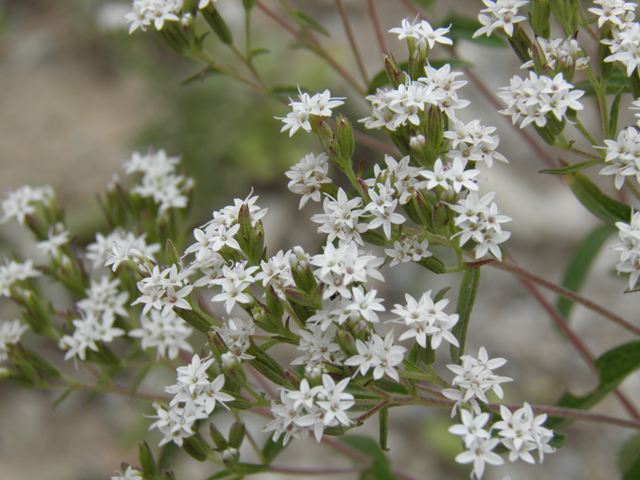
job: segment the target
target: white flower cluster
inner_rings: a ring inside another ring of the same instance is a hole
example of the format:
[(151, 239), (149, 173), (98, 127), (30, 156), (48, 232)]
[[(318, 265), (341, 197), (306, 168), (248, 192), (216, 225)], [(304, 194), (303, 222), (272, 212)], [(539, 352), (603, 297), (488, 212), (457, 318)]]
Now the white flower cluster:
[[(543, 53), (544, 57), (544, 65), (559, 73), (559, 68), (572, 69), (575, 64), (575, 70), (582, 70), (588, 67), (590, 58), (586, 56), (578, 58), (578, 54), (582, 52), (577, 40), (573, 38), (565, 39), (560, 38), (551, 40), (548, 40), (542, 37), (536, 37), (536, 41), (539, 51)], [(530, 60), (521, 65), (520, 69), (527, 69), (534, 68), (534, 61)]]
[(5, 199), (0, 202), (0, 206), (2, 210), (2, 215), (0, 218), (0, 224), (4, 223), (14, 218), (21, 224), (25, 224), (25, 217), (35, 213), (37, 209), (36, 205), (40, 203), (51, 204), (55, 197), (53, 189), (49, 186), (41, 187), (33, 187), (26, 185), (16, 190), (8, 192)]
[(234, 401), (234, 397), (222, 391), (225, 381), (223, 373), (219, 375), (211, 382), (207, 372), (214, 362), (214, 358), (205, 358), (201, 360), (196, 353), (189, 365), (177, 368), (177, 384), (165, 387), (165, 392), (175, 395), (167, 409), (158, 404), (154, 404), (156, 415), (157, 421), (150, 426), (149, 430), (156, 428), (165, 436), (158, 445), (161, 446), (171, 441), (182, 447), (183, 439), (194, 435), (193, 426), (197, 420), (208, 418), (213, 411), (217, 403), (228, 409), (224, 402)]
[(387, 179), (391, 179), (391, 184), (401, 205), (407, 204), (416, 192), (426, 187), (427, 182), (421, 178), (422, 169), (417, 167), (410, 166), (410, 156), (403, 157), (399, 162), (389, 155), (385, 155), (385, 161), (387, 168), (383, 170), (377, 163), (374, 167), (374, 178), (364, 180), (369, 187), (373, 187), (376, 183), (386, 184)]
[(67, 351), (65, 355), (65, 360), (72, 358), (86, 360), (86, 347), (97, 352), (99, 347), (96, 342), (109, 343), (117, 337), (124, 335), (125, 331), (114, 326), (116, 316), (127, 317), (128, 313), (124, 307), (129, 295), (128, 292), (120, 292), (118, 288), (120, 281), (116, 279), (110, 281), (108, 276), (102, 276), (100, 282), (91, 281), (91, 287), (85, 291), (87, 298), (79, 300), (76, 305), (80, 313), (80, 318), (73, 320), (74, 330), (72, 335), (64, 335), (60, 340), (60, 348)]
[(492, 371), (502, 366), (508, 362), (503, 358), (489, 359), (486, 349), (481, 347), (477, 358), (467, 355), (461, 356), (461, 365), (450, 364), (446, 367), (456, 374), (451, 385), (460, 389), (444, 389), (442, 392), (445, 397), (455, 401), (451, 416), (454, 417), (461, 405), (468, 404), (473, 412), (477, 415), (481, 413), (480, 405), (476, 399), (488, 404), (486, 393), (491, 389), (499, 398), (503, 398), (503, 393), (500, 383), (513, 381), (513, 379), (495, 375)]
[(130, 466), (128, 466), (123, 474), (121, 471), (115, 471), (116, 475), (111, 477), (111, 480), (143, 480), (142, 472)]
[(149, 276), (144, 278), (139, 282), (137, 282), (137, 286), (142, 295), (135, 300), (131, 305), (142, 303), (144, 306), (142, 314), (146, 315), (152, 308), (161, 311), (162, 316), (167, 316), (174, 307), (190, 310), (192, 309), (189, 303), (185, 298), (191, 293), (193, 286), (189, 284), (187, 277), (190, 271), (178, 271), (177, 265), (173, 264), (170, 268), (165, 268), (161, 270), (159, 266), (155, 266)]
[(304, 439), (308, 437), (311, 430), (319, 443), (326, 427), (350, 426), (351, 421), (345, 412), (354, 405), (354, 398), (351, 394), (344, 392), (350, 379), (346, 378), (336, 384), (330, 375), (324, 374), (322, 378), (322, 384), (311, 387), (305, 378), (301, 381), (299, 390), (292, 390), (282, 389), (280, 395), (280, 403), (272, 401), (271, 411), (275, 419), (267, 424), (263, 431), (273, 431), (273, 441), (277, 441), (281, 435), (285, 434), (283, 445), (287, 445), (291, 438)]
[(59, 222), (54, 226), (49, 226), (48, 233), (48, 239), (38, 242), (36, 246), (41, 252), (50, 257), (61, 259), (64, 261), (69, 261), (70, 259), (62, 254), (61, 247), (69, 243), (69, 238), (70, 232), (64, 229), (64, 225)]
[(170, 21), (180, 21), (183, 5), (183, 0), (134, 0), (132, 6), (132, 11), (125, 15), (126, 22), (130, 25), (129, 34), (139, 28), (144, 31), (153, 23), (155, 29), (159, 31), (164, 27), (165, 22)]
[(444, 45), (453, 45), (452, 40), (444, 36), (450, 31), (451, 25), (446, 28), (439, 28), (435, 30), (428, 21), (423, 20), (419, 23), (414, 22), (410, 23), (407, 17), (401, 21), (401, 27), (391, 28), (388, 33), (398, 34), (399, 39), (409, 38), (414, 40), (416, 47), (423, 51), (431, 50), (437, 42)]
[(626, 2), (622, 0), (597, 0), (593, 2), (602, 8), (590, 8), (588, 11), (598, 16), (598, 25), (600, 29), (608, 22), (610, 26), (613, 38), (605, 38), (601, 39), (601, 43), (609, 46), (611, 53), (604, 61), (609, 62), (619, 61), (625, 65), (627, 70), (627, 75), (630, 76), (640, 63), (640, 24), (634, 22), (635, 16), (636, 3)]
[(466, 198), (459, 200), (457, 205), (449, 205), (451, 209), (458, 213), (455, 222), (456, 226), (462, 230), (453, 236), (460, 236), (460, 246), (465, 245), (470, 239), (478, 243), (475, 249), (476, 259), (482, 258), (489, 250), (497, 259), (502, 260), (502, 254), (499, 245), (507, 240), (510, 236), (510, 232), (502, 230), (501, 224), (512, 220), (509, 216), (501, 215), (496, 203), (492, 201), (496, 192), (490, 192), (481, 198), (474, 192), (469, 192)]
[(9, 346), (18, 343), (22, 335), (28, 328), (28, 326), (21, 323), (17, 318), (11, 321), (0, 321), (0, 362), (7, 360), (9, 358), (8, 354)]
[(372, 377), (376, 380), (383, 378), (385, 374), (396, 381), (400, 381), (396, 367), (402, 364), (404, 360), (405, 347), (393, 345), (394, 338), (393, 331), (390, 331), (383, 340), (378, 334), (373, 334), (365, 343), (359, 339), (356, 340), (356, 347), (358, 355), (349, 357), (344, 363), (344, 365), (358, 367), (354, 375), (359, 374), (365, 376), (370, 369), (373, 369)]
[(257, 266), (247, 267), (247, 260), (234, 263), (232, 267), (225, 265), (222, 270), (222, 277), (216, 279), (209, 282), (211, 286), (219, 284), (222, 288), (223, 292), (213, 297), (211, 301), (218, 302), (223, 302), (227, 313), (231, 313), (236, 302), (240, 304), (249, 304), (252, 300), (252, 296), (244, 291), (257, 281), (253, 276), (253, 273), (260, 269)]
[[(291, 362), (292, 365), (303, 365), (305, 369), (305, 374), (311, 378), (317, 378), (324, 372), (326, 364), (333, 365), (341, 365), (346, 356), (336, 341), (336, 336), (338, 332), (336, 325), (330, 324), (323, 329), (321, 324), (311, 324), (306, 326), (306, 330), (301, 330), (297, 333), (301, 336), (297, 349), (303, 352), (302, 356), (298, 357)], [(340, 302), (336, 298), (338, 305)]]
[(230, 366), (234, 363), (244, 360), (251, 360), (256, 358), (246, 352), (251, 345), (250, 337), (256, 333), (255, 326), (251, 319), (244, 321), (239, 318), (229, 318), (222, 327), (214, 327), (214, 331), (219, 335), (229, 350), (229, 351), (221, 355), (221, 359), (223, 366)]
[[(634, 126), (630, 126), (623, 129), (618, 133), (616, 140), (608, 139), (604, 139), (605, 147), (595, 147), (606, 150), (606, 155), (605, 160), (608, 164), (599, 173), (602, 175), (615, 175), (614, 182), (616, 189), (620, 190), (624, 184), (626, 178), (635, 176), (636, 181), (640, 182), (640, 120), (638, 120)], [(640, 101), (638, 100), (632, 102), (631, 109), (640, 109)], [(640, 118), (640, 114), (636, 113), (635, 116)]]
[(325, 153), (315, 156), (312, 152), (303, 158), (300, 162), (292, 167), (286, 174), (290, 181), (287, 185), (290, 191), (296, 194), (302, 195), (298, 209), (302, 209), (310, 199), (316, 202), (320, 202), (321, 198), (321, 189), (323, 184), (331, 184), (332, 180), (328, 177), (329, 161), (329, 157)]
[[(509, 452), (509, 461), (514, 462), (519, 459), (531, 464), (536, 464), (531, 452), (537, 449), (539, 463), (543, 462), (545, 453), (552, 453), (556, 450), (548, 444), (553, 437), (553, 431), (542, 426), (547, 418), (546, 414), (535, 416), (530, 405), (525, 402), (523, 407), (512, 413), (505, 405), (500, 407), (502, 420), (490, 425), (489, 429), (484, 428), (490, 420), (490, 413), (475, 414), (467, 410), (460, 410), (461, 424), (455, 425), (449, 428), (449, 432), (462, 437), (466, 450), (455, 457), (456, 461), (462, 464), (473, 463), (472, 478), (481, 479), (483, 475), (486, 463), (492, 465), (501, 465), (505, 462), (499, 455), (492, 451), (501, 443)], [(498, 438), (493, 434), (497, 432)]]
[(278, 251), (275, 256), (271, 257), (266, 261), (262, 260), (260, 267), (261, 271), (256, 274), (255, 279), (256, 283), (261, 281), (264, 288), (271, 286), (279, 297), (284, 300), (285, 298), (283, 288), (295, 286), (292, 270), (292, 263), (303, 262), (306, 267), (309, 260), (308, 256), (300, 246), (294, 247), (294, 253), (290, 249), (286, 252)]
[(195, 253), (195, 259), (190, 266), (190, 271), (201, 271), (205, 275), (193, 284), (197, 287), (215, 285), (214, 281), (220, 277), (224, 266), (229, 266), (220, 253), (220, 249), (227, 248), (240, 251), (240, 246), (234, 237), (240, 229), (239, 218), (241, 208), (246, 205), (248, 210), (252, 227), (266, 214), (267, 209), (261, 209), (255, 205), (258, 198), (249, 196), (245, 200), (234, 199), (234, 205), (225, 207), (219, 211), (213, 212), (213, 219), (194, 231), (196, 242), (185, 250), (185, 255)]
[(487, 8), (480, 11), (490, 15), (485, 15), (481, 13), (478, 17), (479, 21), (483, 26), (474, 33), (473, 38), (486, 34), (489, 37), (496, 28), (502, 28), (509, 37), (513, 36), (514, 24), (527, 19), (525, 16), (517, 15), (519, 7), (526, 5), (529, 0), (498, 0), (494, 1), (486, 0), (482, 0)]
[[(495, 159), (508, 164), (508, 160), (501, 154), (497, 150), (499, 143), (499, 137), (496, 135), (491, 135), (496, 129), (496, 127), (487, 127), (481, 124), (480, 120), (476, 119), (466, 124), (460, 121), (455, 121), (453, 125), (453, 130), (445, 131), (443, 136), (451, 141), (451, 149), (446, 153), (446, 157), (453, 162), (459, 158), (462, 168), (466, 168), (467, 161), (480, 162), (484, 162), (487, 168), (491, 168)], [(459, 193), (459, 188), (455, 190)]]
[(151, 309), (148, 315), (140, 315), (140, 328), (129, 330), (128, 336), (141, 339), (141, 347), (145, 350), (149, 348), (157, 348), (157, 353), (156, 358), (168, 358), (172, 360), (176, 358), (181, 350), (192, 353), (193, 349), (187, 340), (194, 330), (188, 325), (172, 310), (164, 317), (160, 311)]
[(425, 118), (429, 110), (429, 105), (437, 106), (452, 119), (456, 118), (455, 110), (468, 106), (469, 101), (459, 99), (456, 91), (468, 82), (454, 80), (463, 73), (452, 71), (449, 63), (439, 69), (435, 69), (428, 65), (424, 67), (426, 75), (413, 82), (407, 75), (405, 84), (400, 84), (397, 89), (377, 89), (376, 94), (366, 96), (372, 105), (371, 116), (358, 120), (369, 129), (378, 129), (383, 127), (392, 132), (409, 123), (417, 127), (425, 124)]
[(331, 243), (325, 244), (323, 253), (313, 256), (310, 263), (318, 268), (314, 273), (316, 277), (324, 286), (323, 299), (331, 298), (336, 293), (347, 299), (352, 299), (352, 292), (349, 287), (357, 283), (366, 283), (370, 277), (384, 282), (384, 278), (377, 268), (383, 264), (383, 259), (360, 251), (356, 243), (352, 242), (337, 248)]
[(131, 192), (145, 198), (150, 196), (159, 207), (158, 216), (162, 217), (171, 208), (183, 208), (187, 207), (188, 197), (184, 194), (193, 188), (194, 182), (191, 178), (175, 172), (176, 164), (180, 162), (180, 157), (167, 157), (166, 152), (161, 149), (156, 152), (149, 152), (145, 155), (134, 152), (131, 159), (124, 162), (122, 166), (126, 174), (131, 174), (137, 172), (142, 174), (141, 184), (133, 187)]
[(29, 259), (23, 263), (20, 263), (13, 260), (9, 261), (5, 259), (0, 265), (0, 296), (11, 297), (11, 288), (16, 282), (20, 282), (32, 278), (42, 276), (41, 272), (33, 267), (33, 261)]
[(288, 113), (286, 117), (274, 117), (283, 121), (285, 125), (282, 127), (281, 132), (289, 130), (290, 137), (300, 128), (308, 132), (312, 132), (312, 127), (309, 120), (311, 115), (323, 117), (330, 117), (332, 113), (331, 109), (335, 108), (343, 104), (344, 97), (338, 97), (332, 98), (329, 90), (325, 90), (322, 94), (318, 93), (312, 96), (307, 93), (302, 93), (299, 89), (299, 103), (290, 99), (289, 105), (292, 109), (292, 112)]
[(434, 303), (431, 297), (431, 289), (422, 295), (418, 302), (410, 295), (405, 293), (406, 306), (397, 303), (392, 311), (400, 318), (393, 322), (406, 325), (409, 329), (400, 336), (399, 340), (414, 338), (417, 343), (425, 349), (428, 343), (434, 350), (438, 348), (444, 340), (457, 347), (459, 343), (450, 330), (456, 325), (459, 319), (459, 314), (446, 314), (443, 310), (448, 304), (450, 300), (444, 299)]
[[(142, 234), (137, 236), (132, 232), (125, 232), (122, 228), (118, 227), (112, 232), (105, 236), (100, 233), (96, 233), (96, 241), (86, 247), (86, 255), (87, 259), (92, 261), (94, 269), (104, 266), (106, 262), (113, 258), (117, 259), (108, 263), (114, 266), (114, 271), (126, 255), (123, 256), (123, 252), (138, 252), (141, 258), (145, 258), (155, 263), (154, 254), (160, 250), (161, 246), (156, 243), (147, 245), (145, 240), (146, 234)], [(138, 261), (135, 255), (131, 260)], [(115, 261), (119, 258), (120, 262)]]
[(573, 85), (565, 81), (563, 74), (559, 73), (552, 79), (544, 75), (539, 76), (534, 72), (530, 72), (529, 78), (522, 79), (518, 76), (512, 77), (509, 87), (501, 87), (498, 96), (506, 103), (508, 108), (499, 112), (505, 115), (511, 115), (513, 124), (515, 124), (521, 116), (523, 118), (520, 129), (533, 122), (539, 127), (544, 127), (547, 123), (547, 114), (552, 112), (558, 121), (562, 121), (568, 109), (581, 110), (585, 107), (578, 100), (586, 93), (581, 90), (574, 90)]
[(392, 249), (385, 249), (385, 254), (392, 258), (390, 266), (394, 266), (400, 263), (414, 262), (418, 262), (423, 259), (430, 257), (433, 254), (427, 250), (429, 244), (427, 239), (420, 240), (418, 236), (402, 234), (399, 239), (395, 241)]
[(615, 266), (619, 273), (629, 273), (629, 288), (634, 289), (640, 276), (640, 212), (635, 212), (632, 216), (630, 223), (618, 222), (615, 224), (619, 231), (619, 236), (622, 242), (611, 247), (612, 249), (620, 252), (620, 262)]

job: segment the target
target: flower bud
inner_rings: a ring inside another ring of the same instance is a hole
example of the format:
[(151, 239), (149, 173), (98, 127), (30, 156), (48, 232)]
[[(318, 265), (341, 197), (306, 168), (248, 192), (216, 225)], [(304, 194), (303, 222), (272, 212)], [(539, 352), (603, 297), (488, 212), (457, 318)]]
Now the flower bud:
[(451, 210), (442, 202), (438, 202), (433, 208), (433, 227), (436, 232), (441, 231), (447, 224), (450, 219)]
[(355, 142), (352, 125), (347, 116), (340, 115), (337, 119), (337, 131), (338, 143), (341, 150), (342, 159), (351, 159), (354, 153), (355, 146)]
[(344, 353), (349, 357), (353, 356), (358, 355), (358, 353), (353, 336), (348, 332), (343, 330), (339, 330), (336, 335), (336, 340), (338, 344)]
[(236, 466), (239, 460), (239, 453), (237, 449), (232, 447), (230, 447), (222, 452), (222, 457), (224, 465), (231, 470), (235, 465)]
[(311, 267), (307, 262), (301, 263), (297, 258), (292, 256), (290, 259), (291, 270), (294, 281), (297, 287), (301, 289), (304, 292), (309, 293), (313, 293), (316, 289), (318, 285), (315, 276)]
[(158, 473), (157, 466), (152, 453), (149, 446), (146, 441), (139, 444), (139, 460), (141, 468), (145, 478), (156, 478)]
[(209, 432), (215, 446), (218, 451), (222, 451), (228, 448), (229, 444), (223, 435), (219, 431), (213, 423), (209, 423)]
[(233, 39), (231, 31), (222, 17), (212, 3), (209, 3), (205, 8), (200, 11), (207, 22), (212, 28), (215, 33), (222, 42), (229, 45), (233, 44)]
[(277, 334), (281, 332), (283, 326), (281, 320), (282, 316), (279, 317), (267, 311), (263, 306), (259, 305), (251, 310), (251, 316), (255, 324), (263, 330), (272, 334)]
[(206, 460), (211, 453), (211, 448), (204, 440), (198, 432), (192, 436), (184, 439), (182, 449), (188, 454), (197, 461), (202, 462), (206, 461)]
[(247, 379), (246, 374), (242, 366), (236, 357), (232, 352), (228, 352), (221, 355), (221, 368), (224, 373), (226, 378), (230, 379), (233, 383), (240, 387), (244, 387), (247, 383)]
[(395, 59), (391, 53), (386, 53), (384, 56), (384, 64), (388, 79), (392, 86), (397, 89), (400, 84), (406, 83), (406, 75), (400, 68)]
[(556, 140), (555, 135), (551, 132), (550, 128), (546, 125), (543, 127), (539, 127), (535, 122), (531, 124), (539, 135), (544, 141), (550, 145), (555, 145)]
[(235, 449), (239, 449), (244, 439), (245, 433), (245, 427), (243, 422), (238, 421), (233, 423), (230, 429), (229, 436), (229, 445)]

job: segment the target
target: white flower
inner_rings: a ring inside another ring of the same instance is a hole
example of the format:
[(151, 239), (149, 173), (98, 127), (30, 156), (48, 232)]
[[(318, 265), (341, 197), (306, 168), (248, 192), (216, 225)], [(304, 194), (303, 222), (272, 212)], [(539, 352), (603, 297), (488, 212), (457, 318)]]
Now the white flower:
[(26, 185), (18, 189), (7, 193), (6, 198), (0, 202), (0, 206), (3, 214), (0, 218), (0, 225), (15, 217), (19, 224), (24, 224), (26, 216), (36, 213), (36, 204), (51, 204), (54, 199), (54, 193), (52, 187), (48, 186), (44, 187), (31, 187)]
[(13, 345), (19, 342), (22, 335), (28, 328), (28, 326), (23, 324), (17, 319), (10, 321), (0, 321), (0, 362), (8, 359), (8, 355), (9, 345)]
[(472, 478), (481, 479), (483, 475), (485, 467), (485, 463), (492, 465), (501, 465), (505, 462), (500, 456), (492, 451), (500, 442), (499, 439), (491, 438), (487, 439), (483, 438), (476, 438), (472, 444), (468, 446), (468, 450), (456, 456), (455, 461), (462, 464), (473, 463)]
[(311, 133), (311, 125), (309, 121), (309, 116), (314, 115), (328, 117), (332, 115), (331, 109), (335, 108), (343, 104), (344, 97), (331, 97), (330, 90), (325, 90), (322, 94), (318, 93), (312, 96), (299, 90), (299, 103), (290, 99), (289, 105), (293, 110), (285, 117), (274, 117), (282, 121), (286, 124), (282, 127), (281, 132), (288, 130), (291, 137), (299, 128)]
[(526, 20), (525, 16), (517, 15), (519, 7), (527, 4), (529, 0), (496, 0), (496, 2), (488, 0), (482, 0), (487, 8), (481, 11), (490, 15), (479, 14), (478, 19), (483, 26), (474, 33), (473, 38), (486, 34), (489, 37), (496, 28), (503, 28), (504, 31), (510, 38), (513, 34), (514, 24)]
[(115, 471), (116, 475), (111, 477), (111, 480), (143, 480), (142, 472), (130, 466), (128, 466), (125, 472), (121, 473), (120, 471)]

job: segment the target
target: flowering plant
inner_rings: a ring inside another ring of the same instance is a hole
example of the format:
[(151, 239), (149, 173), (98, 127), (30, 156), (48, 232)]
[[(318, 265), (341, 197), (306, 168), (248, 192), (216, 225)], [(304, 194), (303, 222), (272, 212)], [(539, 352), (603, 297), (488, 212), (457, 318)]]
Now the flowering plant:
[[(76, 245), (51, 187), (21, 187), (3, 199), (1, 223), (16, 221), (31, 230), (46, 261), (41, 264), (6, 257), (0, 267), (0, 294), (19, 305), (22, 318), (0, 323), (2, 380), (33, 388), (85, 389), (137, 396), (140, 383), (154, 365), (167, 366), (176, 376), (175, 384), (161, 386), (165, 394), (147, 394), (149, 429), (160, 431), (160, 457), (146, 442), (140, 443), (139, 466), (124, 465), (112, 479), (176, 479), (166, 459), (170, 448), (179, 448), (197, 461), (215, 464), (208, 478), (242, 478), (264, 472), (319, 473), (273, 463), (289, 444), (309, 438), (332, 445), (359, 462), (357, 468), (320, 470), (327, 474), (356, 472), (360, 478), (414, 478), (386, 461), (390, 409), (409, 406), (448, 408), (455, 421), (447, 431), (460, 438), (459, 464), (471, 464), (470, 478), (482, 479), (487, 467), (517, 462), (537, 464), (566, 443), (562, 431), (576, 418), (640, 429), (639, 409), (617, 386), (640, 366), (640, 341), (624, 342), (595, 358), (567, 321), (573, 303), (579, 303), (637, 336), (640, 328), (578, 293), (581, 276), (614, 226), (620, 235), (618, 273), (630, 274), (627, 293), (637, 292), (640, 273), (640, 216), (625, 199), (611, 199), (581, 171), (600, 165), (602, 175), (614, 175), (614, 187), (640, 201), (639, 123), (617, 131), (625, 94), (634, 96), (629, 108), (640, 109), (639, 40), (634, 4), (620, 0), (600, 0), (586, 10), (578, 0), (484, 0), (477, 19), (454, 16), (450, 24), (432, 19), (397, 19), (401, 26), (388, 30), (408, 47), (406, 63), (385, 51), (381, 72), (369, 81), (341, 0), (336, 1), (366, 86), (339, 65), (316, 38), (323, 26), (282, 0), (283, 13), (272, 10), (260, 0), (244, 0), (246, 39), (242, 53), (214, 0), (135, 0), (126, 18), (131, 32), (155, 30), (173, 49), (268, 95), (276, 92), (258, 72), (250, 32), (252, 13), (258, 8), (326, 60), (368, 104), (369, 115), (357, 121), (366, 130), (383, 130), (391, 145), (355, 129), (346, 114), (333, 115), (348, 99), (323, 93), (292, 92), (280, 132), (315, 134), (320, 150), (306, 155), (286, 173), (289, 191), (300, 196), (299, 210), (319, 204), (311, 219), (324, 241), (316, 255), (295, 244), (273, 255), (264, 247), (267, 212), (252, 193), (217, 211), (201, 227), (189, 228), (187, 207), (196, 182), (178, 169), (180, 160), (161, 150), (135, 154), (121, 165), (127, 178), (111, 181), (100, 201), (109, 227), (86, 246)], [(519, 267), (507, 251), (510, 217), (502, 214), (494, 192), (483, 187), (484, 174), (507, 159), (501, 152), (497, 128), (464, 115), (471, 102), (462, 96), (465, 75), (483, 90), (484, 84), (470, 71), (455, 71), (457, 40), (485, 41), (489, 37), (510, 45), (527, 75), (515, 76), (489, 98), (549, 166), (543, 173), (561, 176), (582, 205), (608, 225), (605, 235), (590, 235), (579, 255), (570, 263), (564, 285), (556, 285)], [(483, 271), (492, 267), (513, 273), (543, 306), (564, 335), (599, 377), (598, 387), (581, 397), (565, 392), (554, 406), (508, 405), (501, 402), (512, 378), (495, 373), (508, 360), (491, 356), (483, 345), (469, 354), (467, 335)], [(390, 271), (410, 267), (430, 272), (429, 283), (417, 299), (409, 293), (392, 307), (378, 293)], [(96, 377), (87, 385), (20, 340), (27, 335), (41, 336)], [(65, 312), (49, 299), (38, 278), (43, 276), (64, 286), (75, 306)], [(611, 394), (618, 396), (631, 419), (590, 413), (589, 409)], [(210, 32), (236, 56), (240, 65), (229, 64), (207, 51), (205, 38)], [(379, 422), (379, 444), (348, 433), (376, 415)], [(600, 113), (601, 141), (582, 121), (591, 96)], [(640, 472), (640, 458), (626, 446), (623, 476), (632, 479)], [(380, 158), (353, 163), (358, 141), (380, 150)], [(570, 164), (541, 149), (536, 137), (554, 148), (588, 160)], [(448, 287), (435, 288), (442, 278), (460, 281), (456, 306), (452, 309)], [(245, 420), (249, 410), (266, 418), (258, 430), (267, 433), (262, 441)], [(564, 298), (554, 307), (537, 289), (546, 288)], [(227, 434), (221, 430), (217, 415), (233, 416), (234, 421)], [(287, 350), (297, 351), (298, 358), (285, 361)], [(378, 25), (373, 1), (369, 1), (371, 17)], [(439, 48), (453, 57), (437, 58)], [(345, 176), (335, 183), (328, 175)]]

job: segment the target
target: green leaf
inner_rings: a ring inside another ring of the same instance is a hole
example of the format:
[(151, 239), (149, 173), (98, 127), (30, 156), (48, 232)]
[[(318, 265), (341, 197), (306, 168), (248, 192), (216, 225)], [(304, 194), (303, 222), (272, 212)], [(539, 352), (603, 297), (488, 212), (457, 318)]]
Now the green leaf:
[[(598, 387), (590, 393), (582, 397), (575, 396), (567, 391), (562, 396), (555, 404), (560, 407), (586, 410), (597, 404), (616, 388), (629, 375), (640, 367), (640, 341), (635, 341), (617, 347), (603, 354), (594, 363), (599, 372), (600, 381)], [(570, 424), (574, 420), (554, 417), (546, 422), (545, 427), (560, 429)]]
[(258, 56), (267, 54), (271, 52), (272, 51), (266, 48), (257, 48), (252, 50), (251, 50), (248, 55), (249, 59), (252, 59)]
[(610, 115), (609, 128), (608, 138), (614, 138), (616, 134), (618, 122), (620, 106), (622, 95), (627, 87), (623, 86), (616, 94), (613, 102), (612, 102)]
[(573, 173), (590, 167), (596, 165), (602, 164), (604, 161), (597, 160), (593, 160), (575, 164), (560, 168), (554, 169), (548, 169), (542, 170), (538, 173), (542, 173), (554, 175), (563, 175)]
[(451, 345), (451, 354), (453, 362), (458, 364), (461, 356), (464, 354), (466, 335), (470, 317), (474, 304), (480, 280), (480, 268), (466, 270), (463, 277), (460, 287), (458, 302), (456, 312), (459, 316), (459, 320), (452, 329), (453, 334), (461, 345), (458, 347)]
[(442, 300), (447, 292), (447, 291), (451, 289), (451, 287), (449, 286), (443, 288), (439, 291), (437, 293), (434, 297), (433, 302), (436, 303)]
[(346, 435), (340, 438), (340, 441), (349, 447), (358, 451), (364, 454), (372, 460), (370, 467), (364, 472), (362, 478), (382, 480), (397, 480), (390, 470), (390, 464), (385, 454), (378, 444), (372, 439), (367, 437), (355, 435)]
[(489, 37), (485, 35), (473, 38), (473, 34), (483, 26), (476, 18), (453, 14), (445, 19), (442, 23), (443, 25), (452, 24), (451, 29), (447, 36), (452, 39), (454, 43), (461, 39), (467, 40), (476, 43), (490, 47), (504, 47), (507, 45), (505, 41), (497, 35), (493, 35)]
[(152, 479), (157, 477), (158, 473), (157, 466), (150, 448), (146, 441), (139, 444), (139, 461), (143, 472), (146, 479)]
[(53, 402), (53, 407), (55, 407), (62, 403), (75, 389), (71, 387), (67, 389)]
[(199, 331), (206, 334), (211, 333), (213, 325), (209, 321), (201, 311), (200, 313), (197, 309), (187, 310), (178, 307), (174, 308), (174, 312), (187, 323)]
[(640, 476), (640, 434), (637, 434), (629, 439), (623, 446), (619, 454), (618, 462), (620, 470), (622, 474), (622, 480), (637, 480)]
[(207, 478), (206, 480), (214, 480), (227, 479), (231, 480), (240, 479), (244, 476), (230, 471), (228, 470), (223, 470)]
[(311, 17), (307, 14), (301, 11), (290, 11), (289, 13), (292, 19), (297, 23), (303, 27), (316, 31), (328, 37), (330, 36), (328, 31), (321, 25)]
[(232, 469), (233, 472), (245, 475), (249, 475), (259, 473), (265, 471), (269, 469), (268, 465), (255, 464), (241, 463), (237, 463)]
[[(603, 225), (593, 230), (577, 248), (567, 268), (564, 278), (562, 282), (562, 286), (574, 292), (578, 292), (584, 281), (586, 279), (587, 273), (593, 261), (604, 244), (609, 237), (614, 231), (609, 225)], [(557, 309), (565, 318), (568, 317), (574, 302), (564, 297), (559, 297), (557, 304)]]
[(387, 406), (382, 408), (379, 412), (379, 445), (382, 451), (389, 451), (387, 446), (388, 428), (388, 421), (389, 407)]
[(564, 176), (564, 179), (580, 202), (590, 211), (599, 218), (608, 223), (614, 224), (615, 222), (622, 221), (627, 223), (631, 220), (632, 211), (631, 207), (621, 203), (603, 194), (598, 187), (585, 176), (578, 171), (569, 175)]

